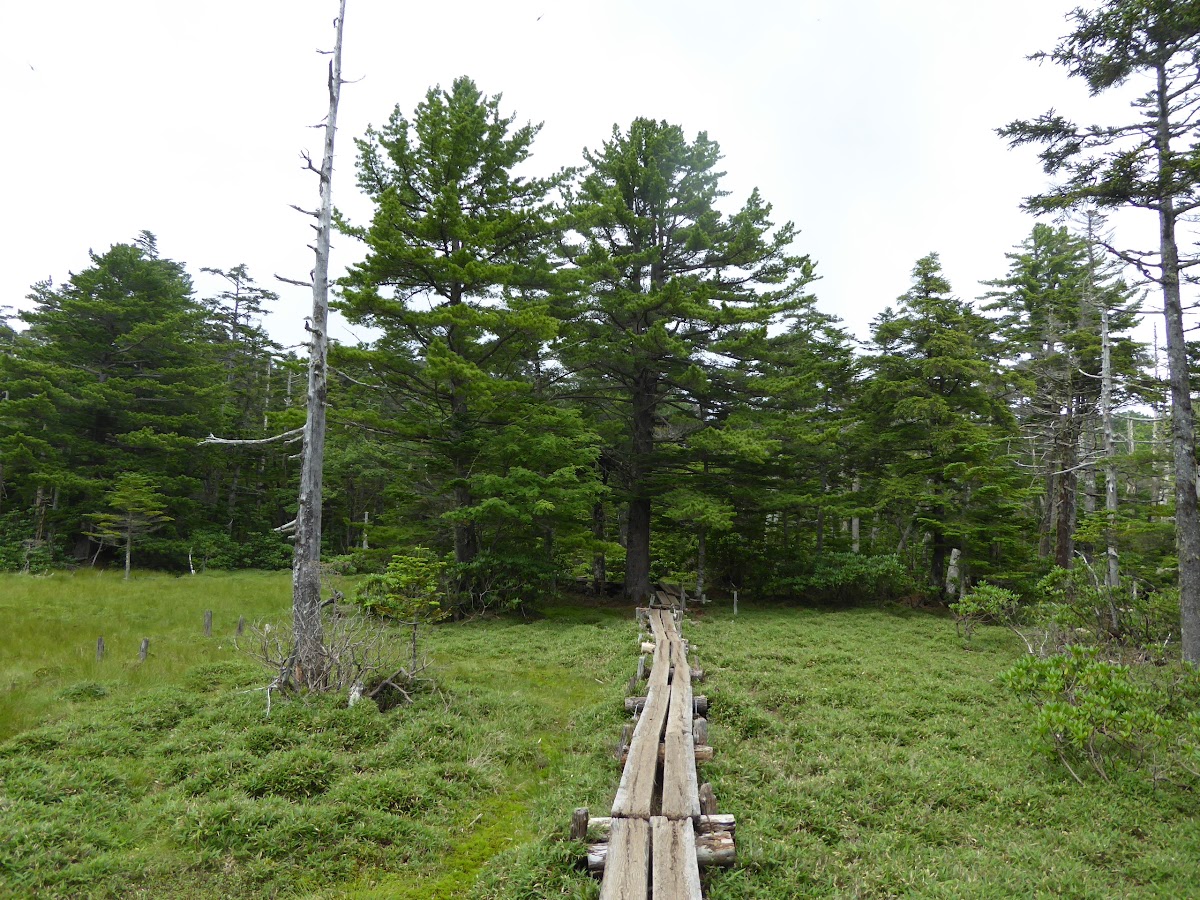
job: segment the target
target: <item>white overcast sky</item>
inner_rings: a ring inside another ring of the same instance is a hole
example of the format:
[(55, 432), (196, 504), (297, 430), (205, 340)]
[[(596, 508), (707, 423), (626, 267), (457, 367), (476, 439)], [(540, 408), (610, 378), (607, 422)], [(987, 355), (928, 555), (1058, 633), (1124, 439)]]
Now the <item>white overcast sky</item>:
[[(1027, 235), (1034, 221), (1019, 210), (1020, 199), (1047, 184), (1032, 149), (1008, 150), (993, 129), (1053, 107), (1091, 122), (1103, 120), (1102, 105), (1057, 67), (1026, 61), (1028, 53), (1053, 47), (1076, 0), (604, 0), (457, 0), (441, 3), (348, 0), (343, 74), (362, 80), (343, 89), (333, 196), (354, 222), (367, 220), (371, 208), (355, 189), (353, 139), (398, 105), (409, 114), (430, 86), (466, 73), (522, 121), (544, 122), (531, 164), (543, 172), (579, 163), (582, 147), (595, 147), (638, 115), (664, 119), (716, 139), (724, 151), (725, 186), (739, 202), (756, 186), (773, 206), (776, 221), (794, 220), (800, 231), (795, 249), (813, 256), (821, 279), (812, 286), (821, 306), (865, 339), (872, 318), (907, 288), (914, 260), (936, 250), (958, 295), (971, 299), (983, 292), (977, 282), (1004, 274), (1004, 253)], [(87, 265), (87, 252), (132, 239), (143, 228), (157, 233), (161, 254), (186, 263), (202, 295), (220, 288), (198, 268), (247, 264), (256, 279), (283, 294), (268, 326), (278, 341), (297, 343), (312, 297), (302, 289), (274, 283), (274, 273), (302, 278), (312, 267), (307, 221), (287, 205), (316, 205), (316, 180), (299, 168), (299, 150), (320, 154), (320, 132), (308, 127), (325, 114), (324, 59), (313, 51), (331, 46), (336, 0), (39, 0), (7, 7), (0, 87), (7, 136), (0, 145), (9, 211), (3, 221), (0, 305), (22, 306), (32, 283), (52, 276), (57, 283)], [(336, 239), (332, 264), (339, 270), (363, 253), (349, 238)], [(344, 324), (333, 336), (354, 340)]]

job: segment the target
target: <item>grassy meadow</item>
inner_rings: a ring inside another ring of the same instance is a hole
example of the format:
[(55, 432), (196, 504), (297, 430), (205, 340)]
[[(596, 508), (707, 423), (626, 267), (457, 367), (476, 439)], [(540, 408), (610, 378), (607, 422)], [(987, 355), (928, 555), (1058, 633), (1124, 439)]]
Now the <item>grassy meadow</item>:
[[(432, 628), (427, 642), (438, 686), (409, 706), (381, 713), (369, 702), (347, 710), (341, 697), (275, 704), (266, 717), (264, 671), (230, 647), (237, 618), (288, 620), (288, 574), (217, 574), (184, 578), (90, 574), (0, 580), (0, 894), (5, 897), (596, 898), (599, 886), (577, 867), (583, 848), (566, 840), (566, 824), (575, 805), (605, 811), (620, 775), (611, 750), (624, 719), (622, 696), (635, 664), (637, 630), (630, 611), (618, 606), (562, 605), (533, 618), (489, 618)], [(1084, 787), (1029, 749), (1025, 736), (1031, 716), (997, 681), (1022, 650), (1005, 630), (983, 628), (967, 651), (947, 618), (905, 609), (820, 610), (743, 605), (737, 617), (718, 605), (694, 615), (684, 629), (707, 676), (714, 761), (701, 767), (723, 810), (738, 816), (739, 866), (706, 879), (709, 898), (874, 897), (1187, 897), (1200, 895), (1200, 819), (1196, 795), (1182, 788), (1089, 780)], [(202, 636), (205, 609), (214, 610), (213, 638)], [(141, 638), (152, 639), (149, 660), (136, 661)], [(96, 663), (95, 640), (103, 633), (109, 653)]]

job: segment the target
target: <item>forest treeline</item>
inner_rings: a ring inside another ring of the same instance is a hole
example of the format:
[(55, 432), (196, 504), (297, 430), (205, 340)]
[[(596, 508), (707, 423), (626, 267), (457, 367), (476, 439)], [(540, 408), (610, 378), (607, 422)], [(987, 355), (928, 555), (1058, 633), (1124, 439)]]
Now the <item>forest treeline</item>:
[[(759, 597), (919, 596), (942, 601), (984, 580), (1026, 594), (1054, 567), (1109, 566), (1129, 596), (1172, 590), (1176, 577), (1171, 452), (1156, 354), (1133, 338), (1141, 299), (1107, 260), (1094, 218), (1072, 228), (1037, 224), (977, 299), (964, 299), (946, 280), (935, 252), (918, 260), (862, 346), (814, 302), (815, 263), (794, 249), (802, 240), (756, 191), (739, 204), (725, 198), (717, 143), (665, 122), (639, 118), (584, 155), (579, 168), (533, 175), (537, 126), (521, 123), (465, 77), (357, 140), (357, 184), (375, 205), (370, 221), (336, 220), (367, 252), (340, 282), (337, 306), (350, 323), (371, 328), (371, 342), (331, 347), (323, 555), (347, 571), (379, 570), (393, 554), (420, 545), (446, 557), (462, 602), (476, 608), (526, 603), (571, 581), (642, 597), (654, 579), (673, 579), (706, 593), (735, 588)], [(30, 308), (0, 327), (0, 568), (17, 570), (121, 560), (170, 570), (289, 566), (298, 466), (295, 440), (263, 441), (303, 425), (305, 362), (270, 339), (261, 320), (275, 298), (243, 265), (210, 270), (226, 289), (198, 297), (183, 263), (161, 257), (149, 232), (97, 254), (64, 282), (34, 285)]]

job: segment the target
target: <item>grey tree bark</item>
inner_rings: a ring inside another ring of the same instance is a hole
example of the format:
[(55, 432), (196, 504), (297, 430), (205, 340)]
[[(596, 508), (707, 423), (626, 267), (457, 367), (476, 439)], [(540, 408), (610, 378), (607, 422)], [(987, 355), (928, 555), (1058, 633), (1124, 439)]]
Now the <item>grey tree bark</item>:
[(321, 515), (324, 448), (326, 430), (329, 266), (332, 208), (331, 188), (337, 116), (341, 83), (341, 60), (345, 0), (340, 0), (338, 17), (335, 21), (336, 37), (328, 72), (329, 109), (325, 123), (324, 150), (319, 171), (320, 207), (316, 215), (315, 265), (312, 277), (313, 306), (311, 319), (306, 421), (304, 426), (300, 485), (293, 567), (293, 619), (296, 680), (311, 689), (323, 688), (323, 637), (321, 617), (320, 553), (322, 529)]

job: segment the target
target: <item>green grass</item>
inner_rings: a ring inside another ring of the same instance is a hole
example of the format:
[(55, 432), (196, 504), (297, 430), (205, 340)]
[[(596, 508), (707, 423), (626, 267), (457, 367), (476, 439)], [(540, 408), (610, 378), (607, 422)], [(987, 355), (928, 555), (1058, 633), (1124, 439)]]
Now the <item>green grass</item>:
[[(126, 586), (117, 578), (6, 579), (0, 583), (5, 613), (23, 638), (1, 637), (11, 738), (0, 746), (0, 896), (414, 898), (596, 898), (598, 886), (576, 866), (582, 848), (564, 840), (572, 808), (607, 809), (620, 775), (610, 751), (624, 718), (621, 699), (636, 659), (636, 628), (627, 609), (561, 606), (534, 620), (490, 619), (437, 627), (430, 636), (439, 690), (382, 715), (369, 703), (347, 710), (337, 698), (277, 704), (268, 719), (262, 693), (240, 691), (264, 683), (262, 671), (230, 654), (225, 637), (202, 638), (202, 610), (212, 607), (218, 625), (274, 611), (286, 619), (287, 574), (138, 579)], [(744, 606), (735, 620), (727, 610), (705, 610), (685, 630), (709, 677), (711, 736), (718, 757), (700, 773), (714, 784), (721, 810), (737, 815), (740, 865), (708, 878), (709, 898), (874, 897), (1185, 897), (1194, 894), (1200, 842), (1196, 795), (1185, 788), (1090, 781), (1084, 789), (1029, 749), (1024, 735), (1033, 715), (1002, 690), (996, 678), (1021, 652), (1004, 630), (982, 628), (966, 651), (947, 619), (913, 612), (872, 609), (832, 612)], [(129, 638), (129, 651), (94, 664), (95, 622)], [(148, 622), (162, 635), (146, 667), (136, 664), (136, 648)], [(45, 631), (61, 621), (60, 639)]]
[[(286, 574), (259, 572), (220, 573), (178, 578), (164, 575), (136, 573), (128, 583), (120, 572), (93, 571), (45, 576), (0, 575), (0, 703), (0, 740), (51, 717), (68, 715), (91, 694), (126, 693), (165, 683), (178, 683), (184, 673), (199, 663), (240, 659), (231, 642), (240, 615), (250, 622), (269, 616), (274, 617), (290, 603), (290, 585)], [(203, 613), (210, 609), (214, 611), (213, 638), (203, 637)], [(142, 638), (150, 638), (149, 657), (143, 665), (137, 661)], [(97, 638), (105, 638), (105, 658), (96, 661)]]

